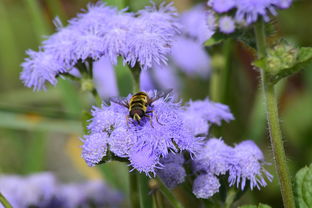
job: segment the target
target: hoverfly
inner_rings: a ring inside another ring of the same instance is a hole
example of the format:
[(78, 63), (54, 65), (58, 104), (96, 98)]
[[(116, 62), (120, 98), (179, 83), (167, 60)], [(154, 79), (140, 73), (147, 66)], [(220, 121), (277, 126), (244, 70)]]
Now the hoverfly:
[[(125, 100), (127, 99), (122, 99), (118, 97), (111, 98), (110, 101), (123, 106), (127, 108), (129, 112), (130, 113), (126, 116), (127, 122), (128, 125), (128, 121), (130, 117), (140, 125), (140, 122), (143, 117), (147, 117), (150, 118), (150, 122), (152, 127), (153, 127), (152, 120), (153, 110), (148, 110), (148, 107), (152, 107), (152, 103), (161, 98), (164, 98), (168, 96), (168, 94), (173, 90), (168, 90), (157, 94), (153, 97), (149, 97), (149, 95), (145, 92), (141, 91), (135, 94), (131, 97), (129, 101)], [(157, 116), (154, 117), (156, 117), (156, 121), (161, 125), (162, 125), (158, 120)]]

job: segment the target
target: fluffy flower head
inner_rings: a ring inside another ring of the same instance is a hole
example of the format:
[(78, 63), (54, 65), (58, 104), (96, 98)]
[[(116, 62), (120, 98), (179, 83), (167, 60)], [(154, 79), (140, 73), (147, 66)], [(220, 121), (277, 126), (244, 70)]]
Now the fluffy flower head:
[(265, 179), (266, 177), (270, 182), (272, 179), (272, 175), (267, 171), (263, 167), (264, 163), (264, 159), (261, 150), (257, 147), (255, 143), (251, 141), (245, 141), (234, 147), (234, 153), (231, 166), (229, 170), (229, 180), (231, 186), (235, 184), (243, 190), (248, 180), (250, 183), (250, 188), (252, 189), (256, 186), (259, 190), (261, 186), (267, 186)]
[(193, 186), (193, 191), (194, 195), (198, 198), (209, 198), (219, 191), (220, 185), (218, 178), (216, 176), (209, 174), (201, 174), (203, 175), (199, 175), (194, 181)]
[[(172, 94), (158, 99), (148, 106), (147, 111), (153, 112), (146, 116), (142, 116), (139, 124), (130, 117), (127, 119), (129, 115), (129, 110), (124, 105), (113, 102), (109, 105), (104, 105), (100, 108), (94, 108), (92, 113), (93, 117), (88, 127), (91, 133), (90, 138), (95, 134), (99, 136), (104, 133), (102, 142), (107, 134), (109, 136), (106, 140), (110, 147), (110, 151), (118, 157), (127, 158), (134, 169), (149, 174), (150, 172), (155, 173), (155, 168), (161, 168), (161, 164), (160, 159), (167, 156), (171, 151), (176, 152), (185, 150), (195, 154), (201, 141), (193, 135), (185, 126), (182, 116), (183, 110), (179, 103), (174, 101)], [(92, 147), (96, 153), (98, 144), (88, 144), (87, 152), (92, 152)], [(157, 97), (156, 92), (149, 92), (149, 97), (153, 98)], [(122, 103), (129, 102), (131, 95), (127, 96), (129, 97), (122, 100)]]

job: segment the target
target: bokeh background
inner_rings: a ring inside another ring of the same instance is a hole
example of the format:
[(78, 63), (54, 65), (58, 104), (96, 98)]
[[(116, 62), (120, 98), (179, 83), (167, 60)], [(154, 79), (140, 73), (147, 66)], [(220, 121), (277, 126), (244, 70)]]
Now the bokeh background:
[[(56, 15), (66, 24), (66, 20), (75, 16), (87, 3), (96, 1), (78, 0), (0, 0), (0, 174), (27, 174), (43, 171), (53, 171), (63, 182), (75, 182), (90, 179), (103, 178), (114, 187), (126, 193), (128, 188), (127, 167), (123, 164), (115, 162), (96, 168), (88, 168), (80, 156), (80, 147), (81, 143), (79, 139), (83, 134), (83, 130), (81, 122), (83, 112), (89, 109), (94, 101), (91, 96), (80, 91), (79, 85), (67, 80), (60, 80), (56, 87), (50, 87), (44, 92), (33, 92), (32, 89), (25, 88), (19, 79), (20, 65), (25, 57), (25, 50), (30, 48), (36, 50), (46, 34), (52, 34), (55, 29), (52, 22)], [(254, 58), (254, 52), (239, 42), (227, 41), (229, 48), (227, 70), (216, 83), (213, 76), (219, 72), (214, 68), (209, 79), (182, 77), (182, 96), (186, 99), (196, 99), (208, 96), (212, 99), (229, 105), (236, 119), (232, 122), (214, 130), (215, 136), (222, 136), (228, 144), (234, 144), (246, 139), (254, 140), (264, 150), (267, 161), (272, 162), (272, 156), (269, 143), (265, 117), (264, 105), (258, 83), (259, 75), (257, 71), (253, 69), (250, 63)], [(278, 87), (280, 114), (288, 160), (292, 177), (302, 167), (312, 163), (312, 66), (286, 80), (281, 82)], [(271, 39), (282, 37), (293, 43), (303, 46), (312, 46), (312, 0), (299, 0), (294, 2), (291, 8), (280, 12), (278, 16), (272, 20), (272, 24), (276, 27), (276, 31)], [(281, 207), (281, 201), (276, 174), (272, 166), (269, 171), (275, 175), (273, 183), (260, 191), (256, 190), (246, 193), (241, 202), (255, 204), (259, 202), (269, 204), (273, 207)], [(126, 68), (119, 65), (116, 70), (120, 94), (124, 96), (131, 92), (131, 84), (130, 75)], [(134, 11), (142, 8), (149, 3), (148, 0), (105, 0), (108, 4), (123, 8), (127, 6)], [(181, 12), (190, 8), (194, 5), (206, 1), (184, 0), (175, 0), (175, 5)], [(222, 53), (221, 46), (216, 46), (208, 51), (219, 51), (221, 55), (227, 55)], [(179, 189), (175, 192), (179, 196)]]

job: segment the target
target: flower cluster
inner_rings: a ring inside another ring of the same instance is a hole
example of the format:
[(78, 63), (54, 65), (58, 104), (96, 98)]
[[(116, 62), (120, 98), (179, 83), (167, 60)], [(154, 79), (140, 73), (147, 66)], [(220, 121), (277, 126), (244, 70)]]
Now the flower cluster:
[(179, 91), (181, 88), (180, 80), (178, 73), (181, 71), (188, 76), (206, 78), (209, 76), (211, 68), (211, 61), (209, 56), (204, 47), (203, 43), (213, 35), (215, 30), (213, 15), (206, 11), (204, 5), (199, 5), (189, 10), (184, 12), (177, 18), (181, 26), (181, 33), (175, 37), (172, 47), (171, 52), (168, 57), (168, 65), (157, 66), (153, 66), (153, 70), (143, 71), (141, 75), (141, 85), (143, 90), (162, 89), (166, 89), (170, 88)]
[(177, 20), (177, 14), (172, 4), (163, 4), (158, 5), (154, 4), (136, 13), (127, 12), (126, 9), (119, 11), (115, 8), (110, 7), (99, 1), (98, 3), (88, 5), (88, 8), (82, 13), (78, 14), (76, 18), (69, 20), (69, 24), (65, 27), (56, 19), (57, 32), (46, 39), (42, 44), (38, 52), (31, 50), (27, 51), (28, 57), (22, 65), (23, 70), (20, 76), (26, 87), (33, 87), (35, 91), (45, 89), (45, 85), (48, 81), (52, 86), (56, 84), (58, 76), (69, 72), (75, 68), (79, 68), (79, 63), (85, 63), (96, 60), (104, 56), (108, 57), (113, 64), (116, 64), (118, 55), (123, 57), (124, 62), (133, 67), (138, 63), (142, 69), (146, 69), (153, 66), (167, 63), (167, 56), (171, 49), (174, 37), (179, 33), (180, 26)]
[[(237, 188), (244, 189), (248, 180), (251, 190), (256, 186), (259, 190), (261, 186), (266, 186), (267, 184), (265, 178), (271, 182), (273, 176), (262, 167), (265, 165), (263, 153), (261, 151), (253, 141), (247, 140), (240, 143), (233, 148), (225, 144), (221, 139), (211, 138), (206, 143), (198, 156), (193, 162), (193, 171), (198, 174), (197, 178), (207, 177), (211, 178), (205, 182), (203, 180), (198, 187), (194, 181), (193, 190), (194, 194), (199, 198), (208, 198), (219, 191), (218, 187), (220, 186), (217, 176), (228, 174), (228, 181), (230, 186), (236, 184)], [(214, 181), (214, 185), (212, 185), (212, 181)]]
[[(60, 184), (56, 179), (52, 173), (39, 173), (23, 177), (15, 175), (0, 175), (0, 191), (8, 200), (14, 208), (26, 208), (30, 207), (51, 208), (62, 208), (95, 207), (115, 207), (121, 205), (122, 199), (122, 195), (106, 186), (102, 181), (94, 181), (78, 184)], [(0, 202), (0, 207), (3, 207)]]
[[(234, 147), (228, 146), (220, 139), (212, 138), (208, 138), (197, 151), (197, 156), (186, 162), (181, 154), (171, 155), (163, 159), (164, 168), (157, 171), (158, 175), (170, 189), (185, 181), (184, 180), (186, 176), (184, 166), (189, 167), (192, 171), (192, 175), (196, 176), (193, 185), (193, 193), (199, 198), (209, 198), (219, 191), (221, 185), (218, 177), (222, 175), (228, 176), (229, 187), (234, 185), (243, 190), (248, 182), (251, 190), (255, 187), (259, 188), (267, 185), (265, 179), (272, 181), (272, 175), (264, 169), (263, 165), (266, 165), (263, 154), (254, 142), (249, 140), (240, 143)], [(187, 103), (184, 108), (183, 120), (184, 120), (187, 128), (195, 135), (207, 135), (211, 125), (221, 125), (222, 121), (230, 121), (234, 119), (228, 107), (228, 106), (205, 99), (201, 101), (191, 101)]]
[[(88, 126), (91, 134), (84, 137), (82, 149), (82, 156), (89, 166), (93, 166), (101, 162), (107, 156), (111, 154), (118, 157), (128, 160), (131, 166), (135, 169), (148, 175), (155, 172), (156, 170), (164, 166), (160, 159), (167, 157), (170, 152), (176, 152), (187, 151), (192, 155), (196, 153), (201, 143), (201, 138), (196, 137), (190, 129), (186, 125), (183, 119), (184, 110), (180, 102), (176, 102), (174, 96), (169, 94), (154, 101), (151, 106), (148, 106), (147, 112), (152, 112), (147, 116), (143, 116), (139, 124), (131, 118), (127, 118), (129, 114), (129, 109), (121, 104), (129, 101), (131, 95), (120, 103), (111, 102), (110, 105), (103, 104), (101, 108), (94, 107), (92, 113), (93, 118)], [(149, 97), (152, 98), (158, 97), (157, 92), (149, 92)]]
[[(257, 21), (260, 16), (266, 21), (270, 20), (269, 19), (270, 14), (277, 15), (276, 8), (281, 9), (285, 9), (291, 6), (292, 0), (209, 0), (207, 4), (216, 12), (222, 15), (226, 14), (227, 12), (236, 11), (234, 16), (235, 22), (242, 24), (246, 24), (248, 25)], [(227, 16), (220, 17), (220, 31), (227, 33), (233, 32), (235, 27), (233, 19)]]

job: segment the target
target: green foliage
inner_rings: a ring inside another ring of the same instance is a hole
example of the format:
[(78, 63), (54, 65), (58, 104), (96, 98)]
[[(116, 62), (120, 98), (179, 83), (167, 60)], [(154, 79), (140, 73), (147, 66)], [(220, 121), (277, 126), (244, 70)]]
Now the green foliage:
[(253, 64), (257, 67), (262, 68), (266, 72), (269, 77), (271, 83), (274, 84), (283, 78), (287, 77), (303, 69), (312, 63), (312, 47), (304, 47), (298, 48), (293, 46), (289, 44), (282, 40), (279, 44), (275, 45), (272, 49), (268, 49), (267, 53), (267, 57), (260, 59), (256, 60)]
[(312, 163), (309, 167), (305, 167), (298, 171), (295, 178), (295, 194), (297, 206), (300, 208), (308, 208), (312, 207)]
[(241, 206), (238, 208), (271, 208), (271, 206), (265, 204), (261, 204), (261, 202), (258, 206), (256, 205), (247, 205)]

